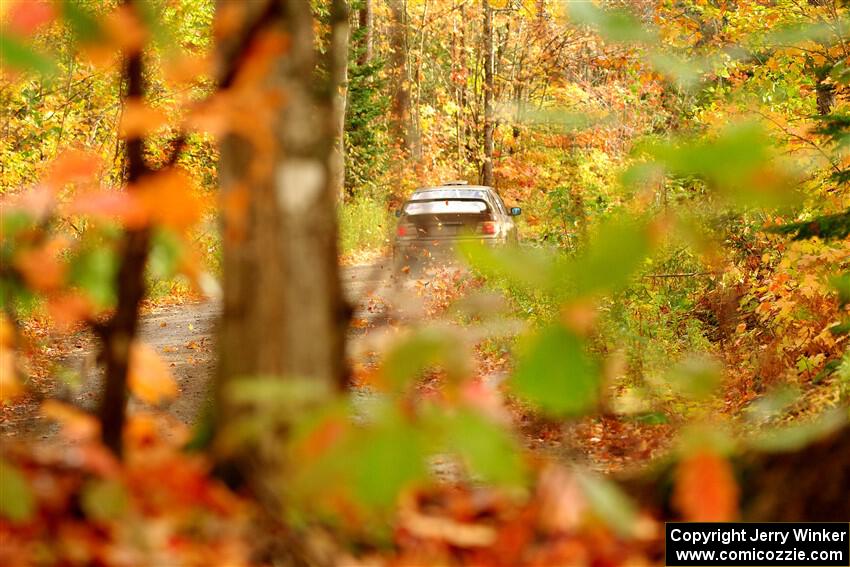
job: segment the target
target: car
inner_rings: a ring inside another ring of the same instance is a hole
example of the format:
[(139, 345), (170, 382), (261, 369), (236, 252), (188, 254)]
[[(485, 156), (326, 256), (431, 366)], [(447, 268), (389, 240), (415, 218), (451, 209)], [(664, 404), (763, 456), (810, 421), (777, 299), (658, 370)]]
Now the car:
[(476, 239), (489, 246), (502, 246), (518, 242), (517, 228), (513, 218), (521, 214), (520, 207), (507, 208), (499, 195), (492, 187), (480, 185), (469, 185), (465, 182), (455, 181), (437, 186), (417, 189), (395, 214), (399, 218), (393, 248), (393, 257), (396, 268), (420, 266), (434, 259), (449, 259), (457, 242), (464, 239)]

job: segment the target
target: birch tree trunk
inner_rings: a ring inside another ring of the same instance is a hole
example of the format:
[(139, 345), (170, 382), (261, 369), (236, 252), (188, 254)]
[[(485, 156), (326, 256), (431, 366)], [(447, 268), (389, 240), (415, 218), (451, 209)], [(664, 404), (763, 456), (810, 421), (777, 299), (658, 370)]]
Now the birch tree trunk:
[[(219, 333), (219, 363), (216, 401), (219, 430), (226, 430), (236, 411), (226, 392), (228, 384), (241, 377), (306, 378), (324, 383), (331, 389), (344, 386), (343, 342), (348, 310), (342, 297), (337, 262), (337, 190), (333, 177), (335, 143), (339, 131), (337, 94), (345, 65), (348, 18), (344, 0), (333, 0), (331, 17), (332, 35), (327, 57), (328, 80), (320, 80), (310, 1), (306, 0), (273, 0), (245, 4), (249, 13), (261, 13), (263, 30), (287, 38), (287, 47), (276, 58), (258, 88), (282, 95), (269, 129), (273, 144), (262, 152), (245, 139), (232, 134), (222, 142), (219, 175), (224, 207), (240, 190), (245, 194), (244, 218), (238, 223), (225, 213), (223, 221), (223, 310)], [(267, 455), (254, 455), (248, 474), (256, 474), (253, 484), (262, 483), (262, 474), (278, 465)]]

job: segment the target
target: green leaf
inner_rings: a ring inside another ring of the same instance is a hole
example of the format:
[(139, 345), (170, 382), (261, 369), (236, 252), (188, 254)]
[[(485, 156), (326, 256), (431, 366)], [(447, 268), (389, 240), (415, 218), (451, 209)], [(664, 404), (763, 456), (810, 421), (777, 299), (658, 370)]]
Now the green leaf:
[(599, 394), (599, 380), (597, 363), (585, 354), (583, 342), (575, 335), (560, 325), (554, 325), (544, 329), (532, 338), (518, 361), (517, 370), (511, 382), (515, 392), (525, 400), (535, 405), (547, 413), (558, 415), (580, 415), (592, 409), (596, 404)]
[(648, 425), (661, 425), (669, 423), (668, 417), (663, 412), (651, 412), (633, 416), (632, 418), (634, 421)]
[(718, 362), (705, 356), (692, 356), (675, 366), (667, 376), (667, 381), (679, 394), (694, 400), (705, 400), (715, 393), (722, 378), (722, 369)]
[(850, 272), (848, 272), (843, 274), (834, 276), (830, 278), (830, 283), (837, 292), (840, 307), (850, 304)]
[(103, 39), (103, 32), (94, 14), (82, 6), (80, 2), (76, 0), (63, 0), (61, 3), (61, 10), (62, 16), (74, 33), (78, 40), (88, 43)]
[(56, 64), (51, 58), (39, 53), (24, 43), (4, 33), (0, 35), (0, 67), (4, 67), (8, 66), (24, 72), (35, 72), (46, 76), (55, 74), (56, 70)]
[(688, 89), (693, 88), (699, 84), (700, 80), (708, 70), (709, 62), (701, 59), (681, 57), (670, 53), (656, 52), (649, 55), (649, 59), (653, 67), (657, 71), (683, 88)]
[(464, 352), (455, 336), (442, 330), (434, 328), (427, 328), (416, 332), (399, 343), (387, 354), (382, 372), (389, 385), (397, 389), (402, 389), (428, 368), (440, 363), (451, 379), (458, 379), (468, 372), (468, 362)]
[(645, 260), (649, 252), (651, 243), (648, 229), (644, 224), (626, 220), (611, 220), (601, 225), (585, 253), (576, 259), (574, 263), (568, 265), (565, 277), (575, 282), (575, 292), (580, 296), (616, 291), (628, 283), (630, 279)]
[(16, 467), (0, 458), (0, 514), (13, 522), (23, 522), (31, 519), (35, 508), (35, 502), (29, 486), (23, 474)]
[(840, 213), (820, 216), (808, 221), (797, 222), (775, 227), (767, 228), (769, 232), (780, 234), (792, 235), (792, 240), (805, 240), (817, 237), (826, 240), (843, 239), (850, 236), (850, 210)]
[(98, 521), (109, 521), (118, 519), (124, 514), (128, 507), (128, 498), (125, 488), (120, 482), (111, 480), (93, 480), (84, 486), (81, 497), (81, 505), (88, 518)]
[(114, 251), (109, 247), (101, 245), (82, 251), (71, 263), (70, 279), (73, 284), (83, 289), (99, 307), (109, 307), (115, 303), (115, 287), (118, 264), (118, 260)]
[(817, 440), (822, 438), (846, 425), (847, 421), (846, 409), (828, 411), (816, 419), (810, 422), (791, 425), (769, 431), (755, 437), (752, 442), (752, 446), (758, 450), (772, 452), (789, 452), (798, 450)]
[(657, 36), (652, 27), (644, 24), (634, 16), (622, 10), (605, 10), (595, 6), (590, 2), (577, 2), (568, 4), (568, 12), (571, 19), (577, 23), (589, 25), (606, 39), (616, 42), (637, 43), (648, 43), (656, 40)]
[(149, 263), (149, 268), (153, 277), (159, 280), (165, 280), (173, 277), (176, 272), (183, 255), (183, 249), (181, 240), (173, 231), (165, 229), (158, 229), (154, 234), (152, 239)]
[(137, 8), (140, 18), (148, 30), (150, 30), (152, 38), (163, 51), (168, 52), (172, 51), (176, 48), (175, 32), (166, 23), (166, 19), (161, 8), (161, 3), (150, 0), (140, 0), (135, 3)]
[(656, 162), (670, 174), (681, 177), (697, 177), (707, 182), (710, 187), (738, 204), (757, 206), (777, 206), (791, 204), (799, 197), (793, 189), (795, 184), (793, 172), (786, 167), (773, 150), (769, 136), (762, 126), (754, 121), (727, 127), (716, 136), (690, 140), (682, 139), (675, 142), (656, 145), (649, 150)]
[(633, 534), (638, 516), (637, 506), (615, 483), (589, 473), (578, 472), (577, 479), (591, 508), (597, 515), (622, 536), (629, 536)]
[(498, 249), (487, 246), (474, 239), (460, 241), (458, 248), (461, 255), (472, 267), (482, 275), (490, 279), (506, 281), (523, 289), (531, 291), (543, 288), (551, 288), (553, 284), (552, 270), (556, 264), (556, 258), (544, 250), (529, 248), (510, 247)]
[(445, 418), (446, 422), (445, 426), (449, 450), (459, 454), (475, 477), (479, 477), (483, 482), (510, 485), (520, 485), (525, 477), (525, 467), (521, 455), (521, 450), (515, 438), (502, 426), (478, 413), (466, 411), (457, 415)]
[(401, 416), (394, 412), (389, 416), (384, 416), (380, 424), (365, 430), (358, 431), (344, 455), (336, 464), (348, 479), (356, 497), (360, 503), (368, 507), (387, 509), (395, 505), (402, 490), (416, 481), (424, 478), (427, 473), (425, 465), (425, 445), (420, 430)]

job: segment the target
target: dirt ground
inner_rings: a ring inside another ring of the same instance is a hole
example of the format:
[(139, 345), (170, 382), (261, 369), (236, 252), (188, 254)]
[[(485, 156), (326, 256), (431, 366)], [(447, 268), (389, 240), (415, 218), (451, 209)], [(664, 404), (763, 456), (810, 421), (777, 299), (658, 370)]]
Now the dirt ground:
[[(375, 365), (374, 354), (386, 347), (386, 339), (397, 331), (398, 326), (432, 318), (426, 303), (463, 294), (463, 289), (452, 289), (451, 281), (425, 275), (397, 278), (392, 272), (390, 260), (384, 259), (371, 264), (343, 267), (341, 273), (344, 291), (354, 310), (347, 346), (351, 363), (362, 368)], [(211, 397), (211, 381), (215, 373), (215, 328), (220, 310), (218, 303), (198, 301), (145, 307), (141, 323), (141, 337), (168, 365), (178, 384), (179, 396), (158, 408), (187, 425), (193, 425)], [(672, 430), (668, 425), (652, 426), (604, 416), (591, 416), (571, 424), (535, 423), (535, 419), (514, 411), (514, 420), (527, 448), (570, 462), (581, 462), (603, 473), (642, 466), (666, 450), (672, 437)], [(30, 385), (35, 395), (0, 408), (0, 443), (36, 441), (64, 446), (69, 442), (54, 423), (40, 413), (40, 399), (55, 398), (92, 412), (96, 411), (102, 386), (102, 369), (98, 367), (96, 341), (89, 332), (61, 338), (47, 349), (47, 365), (53, 365), (41, 380)], [(382, 394), (355, 379), (351, 394), (356, 420), (367, 419), (374, 400)], [(487, 383), (497, 383), (506, 376), (508, 362), (502, 356), (495, 364), (476, 356), (477, 374)], [(446, 462), (432, 465), (439, 477), (451, 478), (456, 465)], [(129, 412), (145, 409), (142, 403), (130, 397)], [(432, 385), (427, 380), (418, 388), (424, 396)], [(66, 381), (56, 377), (63, 375), (76, 377)]]
[[(178, 384), (180, 393), (173, 402), (161, 407), (184, 423), (192, 424), (210, 397), (210, 382), (215, 370), (215, 328), (220, 309), (218, 303), (208, 301), (158, 306), (146, 309), (141, 322), (141, 339), (153, 348), (169, 366)], [(53, 439), (59, 428), (39, 414), (39, 398), (57, 398), (90, 411), (96, 410), (102, 383), (102, 371), (96, 363), (96, 342), (89, 332), (63, 338), (56, 351), (63, 353), (55, 363), (60, 372), (75, 378), (67, 383), (60, 380), (46, 380), (35, 396), (5, 408), (0, 422), (0, 440)], [(352, 335), (361, 337), (370, 330), (380, 327), (385, 319), (385, 305), (373, 298), (389, 292), (393, 279), (388, 259), (373, 264), (342, 267), (342, 276), (345, 295), (355, 308), (354, 319), (358, 324), (352, 328)], [(134, 411), (139, 403), (130, 399), (129, 411)]]

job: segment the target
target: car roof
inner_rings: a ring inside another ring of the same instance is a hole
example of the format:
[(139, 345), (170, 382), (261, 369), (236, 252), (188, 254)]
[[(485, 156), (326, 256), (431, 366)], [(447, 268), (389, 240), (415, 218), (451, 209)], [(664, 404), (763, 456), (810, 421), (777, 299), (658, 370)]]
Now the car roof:
[(409, 200), (415, 200), (453, 198), (484, 198), (486, 194), (490, 194), (494, 193), (492, 187), (480, 185), (443, 185), (416, 189)]

